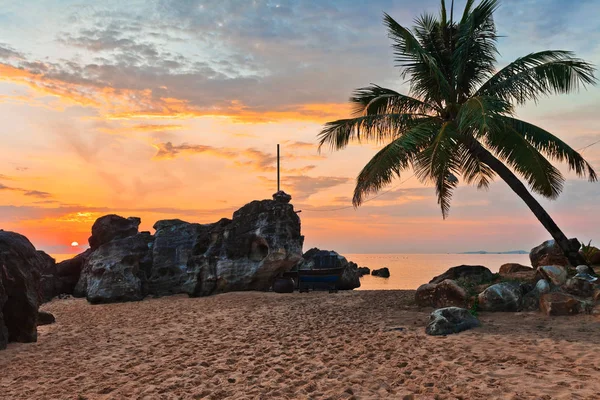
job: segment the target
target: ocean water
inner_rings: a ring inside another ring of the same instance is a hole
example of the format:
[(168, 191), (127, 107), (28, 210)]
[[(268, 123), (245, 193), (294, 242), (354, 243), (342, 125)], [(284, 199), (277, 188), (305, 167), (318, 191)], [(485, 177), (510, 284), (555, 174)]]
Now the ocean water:
[[(343, 254), (347, 259), (356, 263), (360, 266), (368, 266), (371, 270), (384, 267), (388, 267), (390, 271), (390, 278), (381, 278), (368, 275), (361, 278), (361, 287), (357, 290), (383, 290), (406, 289), (415, 289), (422, 284), (430, 281), (433, 277), (445, 272), (448, 268), (464, 264), (469, 265), (482, 265), (497, 273), (502, 264), (512, 262), (530, 266), (529, 256), (520, 254), (507, 255), (503, 254)], [(57, 262), (74, 257), (76, 254), (52, 254)]]
[(362, 276), (361, 281), (361, 287), (357, 290), (382, 290), (405, 289), (415, 289), (422, 284), (427, 283), (434, 277), (444, 272), (449, 268), (460, 265), (482, 265), (488, 268), (493, 272), (498, 272), (501, 265), (507, 263), (518, 263), (529, 266), (530, 262), (528, 254), (405, 254), (343, 254), (347, 259), (356, 263), (360, 266), (366, 266), (372, 270), (387, 267), (390, 271), (390, 278), (383, 278), (371, 276)]

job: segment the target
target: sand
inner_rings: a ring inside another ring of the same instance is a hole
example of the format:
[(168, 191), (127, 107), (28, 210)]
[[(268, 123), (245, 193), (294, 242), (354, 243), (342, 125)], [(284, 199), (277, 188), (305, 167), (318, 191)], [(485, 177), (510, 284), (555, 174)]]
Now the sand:
[(39, 328), (39, 341), (33, 344), (10, 344), (8, 349), (0, 352), (0, 399), (366, 399), (389, 398), (457, 399), (597, 399), (600, 394), (600, 317), (592, 315), (550, 318), (534, 313), (487, 313), (480, 315), (484, 327), (445, 337), (429, 337), (423, 332), (431, 309), (420, 309), (412, 304), (413, 291), (357, 291), (341, 293), (280, 294), (255, 292), (226, 294), (206, 298), (168, 297), (132, 303), (93, 306), (80, 299), (56, 300), (41, 307), (55, 314), (58, 323)]

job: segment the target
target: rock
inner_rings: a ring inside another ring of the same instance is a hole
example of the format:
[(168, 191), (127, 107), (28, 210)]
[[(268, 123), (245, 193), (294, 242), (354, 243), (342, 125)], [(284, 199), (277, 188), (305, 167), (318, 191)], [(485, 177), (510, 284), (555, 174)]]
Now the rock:
[(42, 311), (38, 311), (37, 322), (37, 326), (52, 324), (56, 322), (54, 315), (48, 312)]
[(249, 290), (267, 290), (272, 286), (274, 279), (282, 273), (291, 270), (302, 258), (303, 237), (300, 231), (300, 220), (292, 205), (271, 200), (252, 201), (234, 213), (232, 220), (222, 220), (209, 228), (206, 233), (199, 237), (188, 263), (188, 279), (184, 287), (185, 291), (192, 296), (203, 296), (223, 292)]
[(385, 267), (378, 269), (374, 269), (371, 273), (372, 276), (375, 276), (385, 278), (389, 278), (390, 276), (390, 272), (388, 268), (386, 267)]
[(161, 220), (154, 224), (155, 233), (152, 251), (153, 264), (148, 279), (149, 292), (155, 295), (165, 295), (182, 293), (188, 277), (188, 262), (196, 245), (201, 245), (200, 242), (208, 240), (208, 234), (214, 224), (203, 225), (195, 223), (190, 223), (177, 219), (172, 220)]
[(454, 267), (447, 270), (444, 274), (435, 277), (428, 283), (439, 283), (447, 279), (456, 280), (462, 279), (463, 280), (467, 280), (473, 283), (478, 284), (492, 281), (494, 278), (494, 274), (487, 268), (483, 266), (471, 265), (462, 265)]
[(594, 270), (590, 267), (586, 265), (578, 265), (576, 268), (576, 272), (579, 273), (593, 275), (595, 274)]
[(48, 266), (46, 258), (39, 254), (31, 243), (25, 236), (12, 232), (0, 230), (0, 288), (0, 299), (2, 319), (0, 323), (0, 347), (5, 347), (5, 342), (35, 342), (37, 338), (37, 330), (36, 325), (39, 302), (41, 298), (40, 277), (40, 271), (44, 271)]
[(480, 326), (479, 320), (463, 308), (453, 307), (449, 307), (436, 310), (431, 314), (429, 323), (426, 328), (426, 333), (430, 335), (446, 335), (460, 332)]
[(55, 287), (56, 291), (56, 295), (67, 294), (74, 294), (75, 288), (79, 280), (84, 264), (92, 253), (92, 249), (88, 249), (84, 252), (79, 254), (72, 258), (56, 264)]
[(276, 192), (272, 197), (274, 201), (281, 203), (286, 204), (290, 203), (292, 196), (280, 190), (281, 191)]
[(358, 270), (359, 276), (370, 275), (371, 272), (369, 268), (367, 267), (359, 267)]
[(293, 293), (295, 289), (295, 283), (293, 279), (291, 278), (276, 278), (273, 284), (273, 291), (277, 293)]
[(585, 308), (581, 301), (572, 296), (572, 295), (560, 292), (553, 292), (542, 295), (540, 299), (540, 310), (547, 315), (557, 316), (572, 315), (582, 312)]
[(439, 308), (453, 306), (462, 307), (466, 306), (468, 298), (468, 293), (454, 281), (448, 279), (438, 284), (425, 284), (420, 286), (415, 293), (415, 301), (419, 306), (424, 307), (429, 306)]
[(550, 292), (551, 289), (549, 284), (545, 279), (540, 279), (536, 284), (533, 290), (529, 291), (526, 291), (522, 301), (522, 310), (527, 311), (535, 311), (539, 309), (540, 297), (544, 294)]
[(516, 263), (506, 263), (508, 264), (503, 264), (500, 268), (499, 273), (501, 276), (520, 272), (525, 272), (534, 271), (533, 267), (524, 266), (520, 264)]
[(44, 252), (38, 250), (37, 252), (40, 257), (42, 261), (42, 269), (38, 272), (40, 272), (40, 303), (46, 302), (50, 300), (57, 295), (58, 295), (57, 290), (58, 291), (55, 277), (56, 273), (56, 264), (55, 259), (50, 256)]
[(91, 304), (142, 300), (147, 293), (147, 288), (145, 287), (146, 277), (152, 265), (152, 257), (151, 246), (153, 238), (147, 231), (136, 235), (110, 241), (105, 243), (91, 253), (84, 266), (75, 290), (76, 296), (85, 296)]
[(592, 297), (595, 289), (595, 285), (591, 282), (586, 280), (574, 278), (569, 278), (566, 282), (562, 288), (566, 292), (573, 295), (581, 297)]
[(348, 263), (337, 285), (337, 289), (342, 290), (351, 290), (360, 287), (360, 275), (357, 264), (353, 262), (348, 262)]
[[(531, 264), (535, 269), (542, 265), (552, 265), (569, 266), (568, 258), (565, 255), (561, 248), (556, 244), (554, 240), (549, 240), (544, 242), (540, 245), (532, 249), (529, 256), (530, 258)], [(572, 247), (579, 249), (580, 245), (579, 240), (572, 238), (574, 239), (568, 239)]]
[(593, 254), (591, 256), (589, 261), (591, 265), (597, 266), (595, 265), (600, 265), (600, 249)]
[(521, 309), (522, 303), (523, 290), (520, 283), (512, 282), (502, 282), (490, 286), (478, 295), (478, 304), (480, 309), (484, 311), (517, 311)]
[(537, 268), (542, 277), (557, 286), (561, 286), (566, 282), (567, 278), (567, 272), (565, 267), (558, 265), (544, 265)]
[(352, 262), (348, 262), (346, 258), (334, 251), (326, 250), (321, 250), (317, 248), (312, 248), (302, 255), (302, 259), (297, 266), (298, 269), (329, 268), (335, 268), (346, 267), (337, 285), (338, 290), (351, 290), (360, 287), (360, 276), (357, 264)]
[(113, 240), (120, 239), (136, 235), (141, 221), (140, 218), (134, 217), (125, 218), (112, 214), (99, 217), (92, 226), (92, 235), (88, 240), (90, 247), (93, 251), (100, 247), (100, 246)]

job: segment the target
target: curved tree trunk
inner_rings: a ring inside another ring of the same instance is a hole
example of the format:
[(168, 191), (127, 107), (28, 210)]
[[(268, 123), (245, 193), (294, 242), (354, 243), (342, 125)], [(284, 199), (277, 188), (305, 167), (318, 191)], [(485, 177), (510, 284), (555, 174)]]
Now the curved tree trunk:
[(475, 140), (471, 138), (468, 145), (481, 161), (486, 164), (499, 175), (518, 196), (522, 199), (560, 247), (571, 264), (575, 266), (586, 263), (579, 252), (580, 244), (579, 242), (569, 240), (539, 203), (515, 174), (502, 162)]

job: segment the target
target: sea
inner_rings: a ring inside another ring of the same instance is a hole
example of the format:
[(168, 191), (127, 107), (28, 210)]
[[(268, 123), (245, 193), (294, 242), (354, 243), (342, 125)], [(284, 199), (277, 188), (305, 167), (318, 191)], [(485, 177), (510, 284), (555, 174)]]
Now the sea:
[(451, 267), (462, 265), (481, 265), (487, 267), (493, 272), (498, 272), (501, 265), (508, 263), (518, 263), (529, 267), (530, 263), (528, 254), (343, 254), (347, 259), (356, 263), (362, 267), (366, 266), (372, 270), (387, 267), (390, 272), (390, 278), (382, 278), (374, 276), (366, 275), (361, 278), (361, 287), (357, 290), (381, 290), (416, 289), (422, 284), (427, 283), (434, 277), (441, 274)]
[[(357, 290), (383, 290), (416, 289), (422, 284), (428, 282), (434, 277), (444, 272), (451, 267), (461, 265), (482, 265), (488, 268), (493, 272), (497, 272), (502, 264), (509, 263), (519, 263), (525, 265), (530, 265), (529, 256), (525, 254), (343, 254), (347, 259), (356, 263), (362, 267), (366, 266), (372, 270), (387, 267), (390, 271), (390, 278), (382, 278), (368, 275), (361, 277), (361, 287)], [(53, 256), (58, 262), (73, 257), (75, 254), (54, 254)]]

